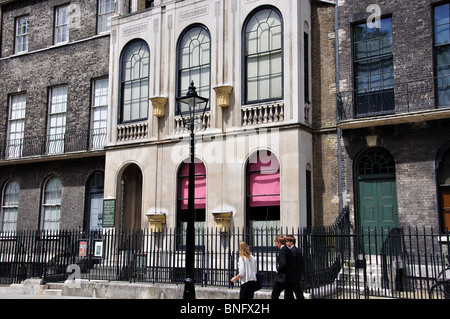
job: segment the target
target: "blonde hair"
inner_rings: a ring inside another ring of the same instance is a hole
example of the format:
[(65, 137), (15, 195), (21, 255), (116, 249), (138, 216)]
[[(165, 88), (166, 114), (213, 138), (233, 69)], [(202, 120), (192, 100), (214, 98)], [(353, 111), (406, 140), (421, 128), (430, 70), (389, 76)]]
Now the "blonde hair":
[(240, 242), (239, 245), (239, 251), (242, 258), (246, 257), (251, 261), (250, 249), (248, 245), (244, 242)]

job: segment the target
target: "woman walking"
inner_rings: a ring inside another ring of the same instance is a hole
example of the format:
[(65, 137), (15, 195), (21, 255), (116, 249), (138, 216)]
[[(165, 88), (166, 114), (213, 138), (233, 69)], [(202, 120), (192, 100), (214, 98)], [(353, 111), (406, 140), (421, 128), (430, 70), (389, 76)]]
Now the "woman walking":
[(239, 244), (239, 250), (240, 254), (238, 267), (239, 269), (239, 274), (231, 279), (233, 283), (240, 279), (241, 283), (240, 294), (240, 299), (253, 299), (254, 293), (257, 289), (257, 278), (256, 280), (257, 267), (256, 258), (250, 254), (250, 250), (248, 246), (244, 241)]

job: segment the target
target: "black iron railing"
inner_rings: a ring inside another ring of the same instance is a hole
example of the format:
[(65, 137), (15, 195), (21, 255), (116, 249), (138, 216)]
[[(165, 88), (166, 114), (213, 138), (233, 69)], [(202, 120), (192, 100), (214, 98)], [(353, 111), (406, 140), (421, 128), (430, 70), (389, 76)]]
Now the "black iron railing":
[(342, 121), (383, 115), (407, 113), (419, 111), (450, 107), (450, 75), (446, 76), (434, 77), (423, 79), (396, 83), (390, 86), (365, 88), (348, 90), (337, 94), (338, 117), (338, 121)]
[(99, 150), (103, 149), (106, 143), (106, 128), (102, 129), (95, 129), (88, 131), (68, 131), (62, 134), (55, 134), (43, 136), (26, 136), (20, 139), (14, 139), (1, 141), (0, 160), (8, 160), (56, 155), (69, 153), (89, 151)]
[[(297, 246), (302, 248), (306, 269), (306, 276), (302, 282), (305, 292), (316, 298), (332, 298), (355, 299), (373, 296), (420, 299), (427, 299), (429, 290), (436, 281), (438, 275), (447, 265), (449, 236), (433, 233), (432, 229), (398, 229), (387, 231), (355, 233), (342, 229), (323, 228), (306, 231), (302, 229), (266, 230), (249, 234), (243, 229), (230, 229), (228, 233), (218, 233), (215, 228), (197, 231), (196, 236), (203, 245), (196, 247), (195, 256), (196, 284), (203, 286), (218, 286), (230, 289), (237, 288), (229, 280), (237, 273), (238, 245), (240, 241), (267, 243), (267, 249), (252, 249), (258, 263), (258, 270), (264, 274), (264, 289), (271, 289), (276, 269), (276, 251), (272, 236), (280, 232), (292, 234), (297, 238)], [(185, 268), (186, 251), (176, 247), (182, 235), (168, 228), (161, 233), (152, 233), (145, 230), (131, 231), (106, 230), (87, 234), (79, 231), (20, 231), (0, 234), (0, 283), (7, 284), (38, 276), (47, 281), (63, 281), (69, 279), (99, 280), (181, 284), (185, 277)], [(363, 247), (373, 247), (363, 243), (368, 240), (378, 242), (379, 235), (384, 246), (376, 251), (365, 251)]]

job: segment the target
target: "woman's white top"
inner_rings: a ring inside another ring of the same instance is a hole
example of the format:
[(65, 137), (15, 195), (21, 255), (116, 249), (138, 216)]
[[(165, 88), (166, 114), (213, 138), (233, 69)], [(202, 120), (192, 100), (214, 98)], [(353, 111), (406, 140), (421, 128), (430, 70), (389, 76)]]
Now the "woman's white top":
[(256, 281), (257, 265), (256, 259), (254, 256), (250, 255), (251, 259), (251, 261), (246, 257), (242, 257), (242, 255), (239, 259), (239, 275), (243, 277), (240, 279), (241, 283), (242, 284), (243, 284), (249, 281)]

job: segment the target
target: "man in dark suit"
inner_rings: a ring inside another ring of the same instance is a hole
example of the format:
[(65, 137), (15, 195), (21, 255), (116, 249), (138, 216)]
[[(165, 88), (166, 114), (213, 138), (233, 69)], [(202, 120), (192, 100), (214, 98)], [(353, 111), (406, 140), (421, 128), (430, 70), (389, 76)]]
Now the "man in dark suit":
[(301, 249), (295, 246), (296, 241), (294, 235), (286, 235), (286, 245), (293, 253), (294, 257), (295, 269), (295, 273), (294, 292), (297, 299), (304, 299), (303, 291), (301, 287), (301, 282), (305, 277), (304, 261), (303, 258)]
[(275, 276), (272, 294), (272, 299), (278, 299), (280, 295), (283, 290), (285, 291), (285, 299), (294, 299), (293, 292), (295, 276), (295, 270), (294, 257), (292, 252), (286, 245), (286, 240), (283, 235), (279, 235), (275, 238), (275, 242), (279, 251), (277, 258), (277, 273)]

